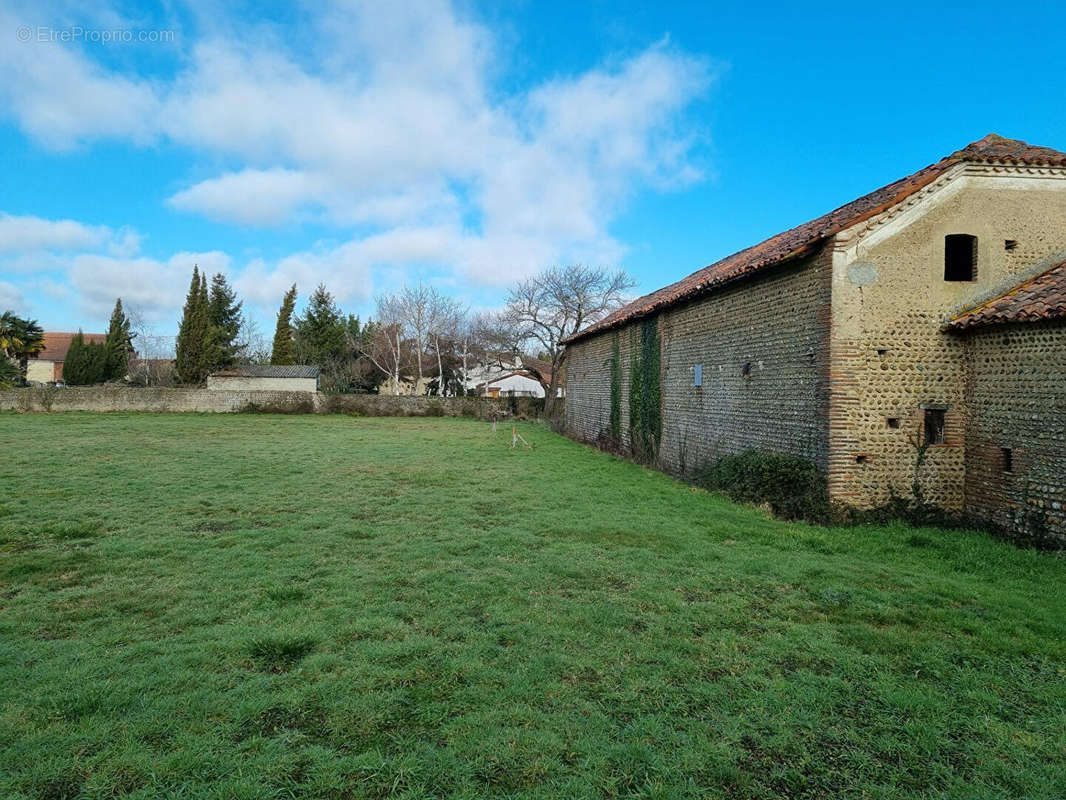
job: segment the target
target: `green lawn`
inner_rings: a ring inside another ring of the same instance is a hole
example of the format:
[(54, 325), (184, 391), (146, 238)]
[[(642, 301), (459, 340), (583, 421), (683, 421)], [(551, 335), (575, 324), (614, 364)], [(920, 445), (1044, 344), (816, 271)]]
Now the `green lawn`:
[(0, 798), (113, 797), (853, 797), (1058, 798), (1066, 794), (1066, 559), (1013, 548), (981, 534), (898, 527), (830, 530), (782, 523), (527, 424), (520, 429), (536, 450), (511, 451), (509, 431), (466, 419), (376, 419), (339, 416), (0, 414)]

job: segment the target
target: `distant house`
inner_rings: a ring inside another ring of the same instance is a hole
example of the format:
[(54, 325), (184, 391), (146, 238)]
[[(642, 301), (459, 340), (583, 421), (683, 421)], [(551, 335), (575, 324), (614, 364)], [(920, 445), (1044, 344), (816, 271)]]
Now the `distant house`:
[(502, 396), (544, 397), (545, 392), (540, 382), (529, 376), (526, 372), (518, 371), (512, 371), (499, 376), (492, 380), (476, 385), (476, 391), (479, 396), (496, 398)]
[[(551, 376), (551, 364), (543, 360), (527, 356), (521, 356), (512, 361), (501, 360), (498, 364), (485, 364), (477, 366), (468, 372), (467, 389), (473, 389), (478, 396), (493, 397), (514, 395), (541, 398), (545, 396), (544, 384), (549, 383)], [(562, 397), (565, 389), (560, 384), (557, 388), (557, 396)]]
[(214, 390), (272, 391), (293, 391), (314, 392), (318, 391), (320, 382), (320, 368), (316, 366), (300, 365), (241, 365), (224, 369), (214, 373), (207, 378), (207, 389)]
[[(26, 379), (29, 383), (50, 383), (62, 380), (63, 365), (72, 340), (78, 334), (74, 333), (52, 332), (44, 332), (44, 349), (34, 358), (28, 359)], [(106, 334), (83, 333), (85, 344), (91, 343), (104, 344), (106, 340)]]

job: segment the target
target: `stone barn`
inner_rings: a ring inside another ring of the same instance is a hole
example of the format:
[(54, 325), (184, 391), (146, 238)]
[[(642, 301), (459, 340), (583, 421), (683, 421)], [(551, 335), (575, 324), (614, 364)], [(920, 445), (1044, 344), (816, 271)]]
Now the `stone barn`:
[(567, 343), (567, 429), (573, 436), (630, 450), (677, 474), (690, 474), (721, 456), (750, 448), (789, 453), (808, 459), (825, 471), (831, 499), (858, 508), (878, 507), (894, 493), (909, 497), (916, 476), (925, 500), (1010, 527), (1035, 518), (1066, 534), (1066, 153), (990, 135), (940, 161), (812, 221), (735, 254), (637, 300), (574, 335)]

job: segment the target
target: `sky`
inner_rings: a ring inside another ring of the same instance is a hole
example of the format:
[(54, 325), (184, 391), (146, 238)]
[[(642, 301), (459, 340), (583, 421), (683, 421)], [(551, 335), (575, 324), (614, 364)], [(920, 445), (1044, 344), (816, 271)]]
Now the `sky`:
[(102, 331), (117, 296), (158, 334), (175, 334), (192, 267), (226, 274), (267, 335), (284, 291), (295, 282), (303, 300), (323, 282), (345, 312), (372, 315), (374, 298), (409, 283), (428, 282), (479, 310), (500, 306), (509, 284), (551, 265), (579, 263), (626, 269), (643, 294), (902, 177), (991, 132), (1065, 150), (1066, 4), (788, 4), (510, 0), (489, 1), (96, 3), (0, 0), (0, 307), (36, 319), (48, 330)]

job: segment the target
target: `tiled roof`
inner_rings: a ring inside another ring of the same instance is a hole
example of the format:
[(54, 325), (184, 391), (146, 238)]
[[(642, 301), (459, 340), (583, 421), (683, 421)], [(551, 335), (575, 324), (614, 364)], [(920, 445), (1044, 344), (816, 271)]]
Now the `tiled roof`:
[(302, 365), (238, 365), (215, 372), (211, 377), (250, 377), (273, 378), (316, 378), (320, 373), (320, 368), (316, 366)]
[(708, 266), (669, 286), (641, 297), (570, 337), (568, 341), (573, 342), (593, 333), (609, 329), (709, 292), (725, 284), (793, 258), (809, 254), (830, 237), (853, 225), (875, 216), (928, 185), (959, 163), (1002, 163), (1041, 166), (1066, 166), (1066, 153), (991, 134), (921, 170), (849, 203), (823, 216), (777, 235)]
[(1003, 293), (972, 308), (964, 310), (953, 316), (944, 327), (948, 329), (961, 330), (983, 325), (1038, 321), (1066, 317), (1066, 262), (1061, 262), (1047, 270), (1017, 285)]
[(550, 383), (552, 367), (550, 362), (537, 358), (526, 356), (521, 356), (521, 367), (536, 376), (545, 383)]
[[(72, 339), (78, 334), (74, 333), (52, 332), (43, 333), (45, 347), (36, 357), (35, 359), (59, 362), (65, 361)], [(86, 343), (94, 342), (100, 344), (106, 343), (106, 334), (98, 334), (86, 333), (82, 335)]]

